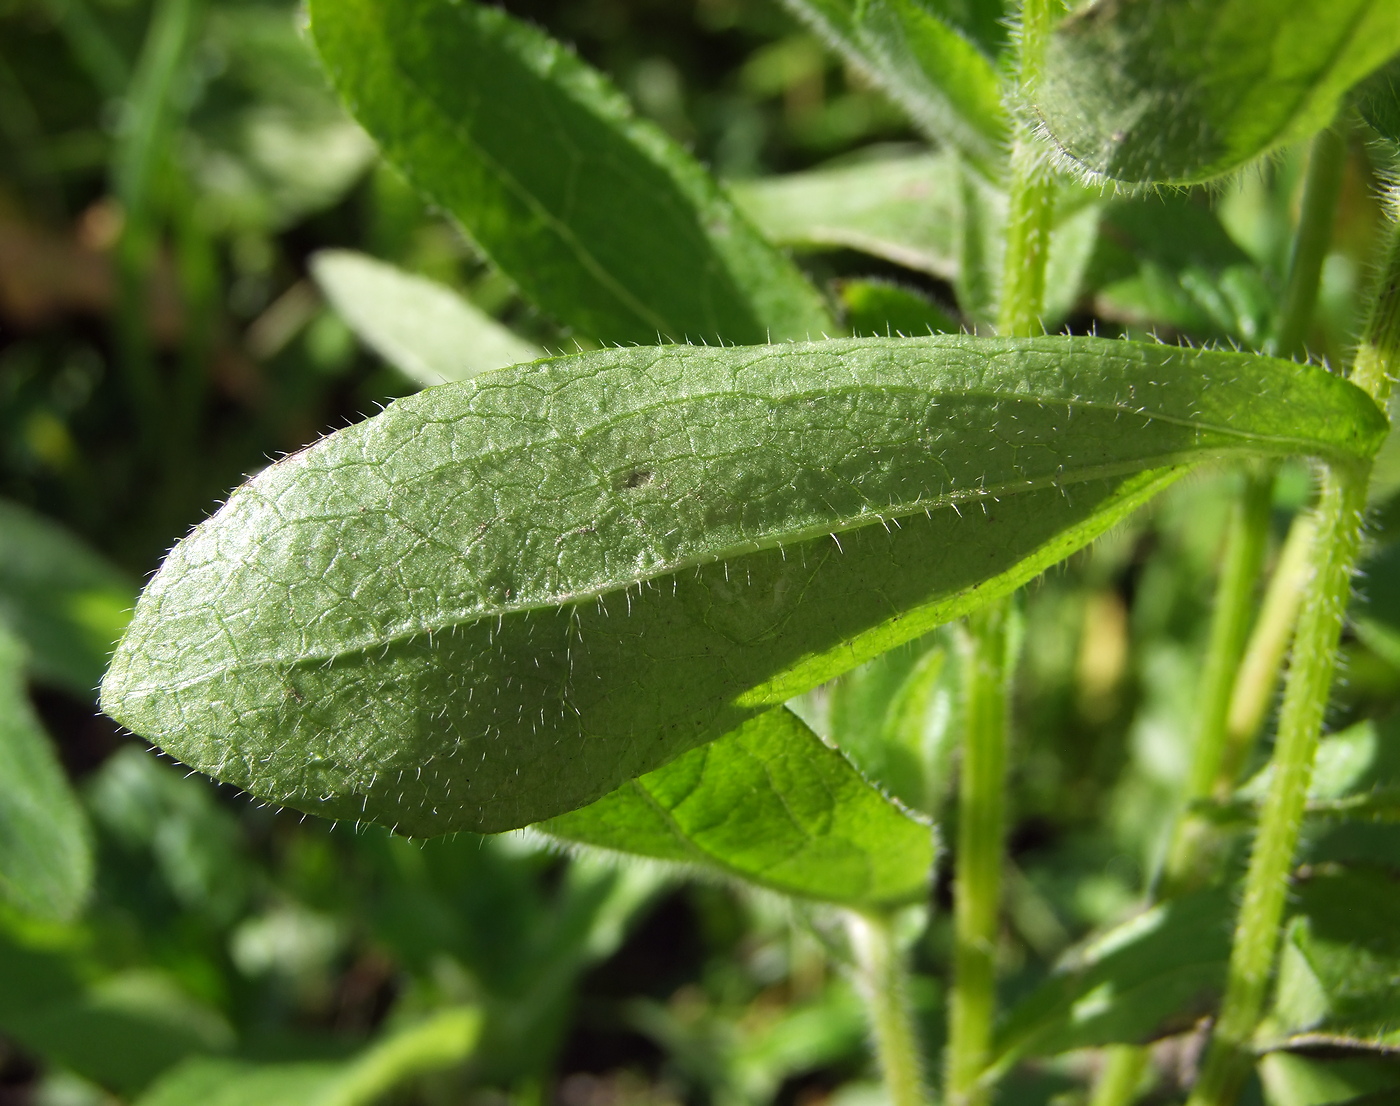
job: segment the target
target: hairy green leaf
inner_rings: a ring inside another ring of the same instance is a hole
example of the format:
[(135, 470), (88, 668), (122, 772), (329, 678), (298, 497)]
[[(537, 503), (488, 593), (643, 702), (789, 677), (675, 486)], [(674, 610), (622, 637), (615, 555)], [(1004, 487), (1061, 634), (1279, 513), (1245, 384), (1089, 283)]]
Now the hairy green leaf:
[(1363, 118), (1385, 139), (1392, 143), (1400, 142), (1400, 57), (1396, 57), (1369, 76), (1356, 90), (1357, 105)]
[(999, 178), (1008, 125), (1001, 100), (1001, 82), (994, 67), (975, 46), (918, 0), (783, 0), (789, 8), (908, 113), (914, 124), (937, 142), (951, 145), (993, 179)]
[(753, 342), (776, 338), (814, 338), (833, 326), (820, 297), (791, 262), (766, 243), (728, 201), (706, 171), (653, 125), (635, 117), (625, 100), (603, 77), (537, 30), (497, 9), (465, 0), (319, 0), (311, 5), (313, 35), (333, 81), (353, 113), (415, 185), (462, 224), (476, 242), (542, 309), (595, 338), (610, 342), (701, 341)]
[(170, 1072), (138, 1100), (138, 1106), (369, 1106), (385, 1098), (391, 1091), (419, 1075), (450, 1068), (463, 1062), (475, 1048), (482, 1018), (470, 1007), (451, 1007), (436, 1012), (416, 1024), (392, 1032), (350, 1061), (265, 1064), (205, 1057), (191, 1058)]
[(1222, 175), (1281, 145), (1306, 138), (1331, 122), (1346, 91), (1400, 50), (1400, 7), (1391, 0), (1098, 0), (1066, 19), (1050, 38), (1036, 106), (1046, 130), (1065, 157), (1087, 172), (1127, 181), (1188, 183)]
[(124, 575), (60, 526), (16, 504), (0, 500), (0, 624), (5, 624), (21, 639), (28, 653), (29, 674), (39, 682), (53, 684), (89, 701), (94, 694), (111, 652), (128, 619), (137, 589)]
[(1167, 467), (1224, 455), (1310, 453), (1342, 461), (1371, 454), (1387, 425), (1366, 394), (1322, 370), (1236, 354), (1083, 338), (996, 340), (943, 336), (719, 349), (672, 347), (607, 350), (511, 368), (419, 393), (264, 470), (176, 548), (146, 591), (104, 683), (103, 708), (186, 763), (274, 801), (333, 816), (383, 822), (417, 834), (526, 825), (581, 806), (799, 693), (1020, 584), (1088, 541), (1170, 480)]
[(1376, 871), (1331, 869), (1309, 875), (1294, 891), (1296, 918), (1291, 922), (1281, 956), (1274, 1008), (1259, 1032), (1263, 1045), (1275, 1047), (1342, 1047), (1393, 1051), (1400, 1047), (1400, 926), (1400, 884), (1393, 875)]
[(0, 622), (0, 899), (34, 915), (60, 919), (75, 914), (88, 894), (93, 865), (85, 820), (47, 737), (29, 704), (24, 677), (24, 648)]
[(852, 906), (892, 906), (924, 897), (935, 851), (932, 827), (906, 814), (867, 783), (843, 755), (824, 743), (790, 710), (779, 708), (755, 718), (729, 734), (632, 781), (594, 803), (541, 824), (539, 828), (572, 841), (672, 861), (696, 863), (784, 893)]
[(532, 361), (544, 355), (542, 350), (518, 336), (444, 285), (350, 250), (327, 250), (317, 253), (311, 260), (312, 275), (339, 315), (363, 341), (412, 380), (424, 387), (471, 377), (488, 370)]

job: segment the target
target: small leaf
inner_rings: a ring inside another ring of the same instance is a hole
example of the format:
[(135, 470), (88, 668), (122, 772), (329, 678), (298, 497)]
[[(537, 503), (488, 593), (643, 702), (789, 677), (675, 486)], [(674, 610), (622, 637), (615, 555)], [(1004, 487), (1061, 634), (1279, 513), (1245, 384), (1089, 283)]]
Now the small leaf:
[(1291, 922), (1281, 956), (1274, 1009), (1259, 1032), (1263, 1047), (1340, 1047), (1394, 1051), (1400, 1044), (1400, 926), (1400, 883), (1391, 875), (1360, 869), (1320, 872), (1300, 881), (1294, 892), (1297, 917)]
[(1370, 75), (1356, 90), (1357, 105), (1363, 118), (1376, 130), (1381, 137), (1392, 143), (1400, 142), (1400, 57), (1396, 57)]
[(865, 781), (840, 752), (824, 744), (799, 718), (783, 707), (757, 717), (726, 736), (630, 782), (591, 805), (540, 824), (542, 830), (576, 842), (672, 861), (700, 864), (783, 893), (851, 906), (886, 907), (918, 900), (925, 895), (935, 852), (933, 828), (909, 816)]
[(424, 194), (454, 217), (502, 270), (542, 309), (594, 338), (613, 343), (653, 343), (658, 340), (747, 342), (817, 336), (833, 327), (821, 298), (790, 261), (767, 244), (735, 210), (705, 170), (653, 125), (635, 117), (623, 97), (598, 74), (544, 34), (491, 6), (444, 0), (319, 0), (311, 5), (312, 33), (335, 86), (384, 152)]
[[(853, 165), (819, 169), (735, 184), (735, 200), (772, 241), (802, 249), (853, 249), (957, 283), (963, 312), (980, 318), (992, 312), (1001, 276), (1007, 206), (1006, 194), (984, 179), (970, 173), (949, 152), (873, 159)], [(1048, 299), (1045, 322), (1054, 323), (1072, 307), (1094, 246), (1098, 206), (1092, 193), (1067, 182), (1058, 200), (1047, 268)]]
[[(1369, 1057), (1316, 1059), (1277, 1050), (1268, 1054), (1259, 1060), (1258, 1069), (1267, 1106), (1340, 1106), (1345, 1103), (1359, 1106), (1363, 1103), (1379, 1106), (1395, 1101), (1394, 1090), (1400, 1086), (1400, 1064), (1391, 1059), (1382, 1060)], [(1372, 1099), (1364, 1097), (1389, 1090), (1391, 1095)]]
[(24, 648), (0, 622), (0, 898), (30, 914), (48, 918), (68, 918), (76, 913), (85, 901), (94, 872), (85, 819), (49, 741), (29, 704), (24, 677)]
[(731, 187), (736, 203), (773, 242), (805, 249), (853, 249), (948, 280), (957, 273), (960, 171), (955, 156), (939, 153), (877, 159), (853, 165), (820, 169), (736, 183)]
[(1011, 1009), (995, 1038), (993, 1070), (1004, 1071), (1023, 1058), (1115, 1043), (1143, 1044), (1159, 1037), (1186, 1030), (1202, 1015), (1213, 1010), (1223, 985), (1230, 951), (1234, 907), (1227, 890), (1214, 889), (1154, 907), (1107, 932), (1065, 958), (1045, 982)]
[(1346, 91), (1400, 50), (1400, 7), (1391, 0), (1098, 0), (1060, 23), (1048, 45), (1036, 106), (1047, 131), (1066, 158), (1089, 173), (1127, 181), (1186, 183), (1207, 180), (1243, 165), (1279, 146), (1304, 139), (1331, 122)]
[(989, 179), (999, 179), (1008, 124), (1001, 101), (1001, 81), (991, 63), (974, 45), (917, 0), (783, 0), (789, 8), (909, 114), (915, 125), (938, 143), (950, 145), (972, 161)]
[(471, 1007), (454, 1007), (438, 1011), (416, 1024), (390, 1033), (349, 1062), (314, 1062), (262, 1064), (230, 1059), (192, 1058), (170, 1072), (138, 1100), (137, 1106), (371, 1106), (414, 1077), (460, 1065), (473, 1052), (479, 1033), (481, 1016)]
[(892, 650), (843, 676), (829, 688), (827, 715), (831, 739), (863, 772), (911, 808), (933, 816), (949, 778), (947, 761), (953, 742), (954, 689), (946, 650), (923, 639)]
[(58, 525), (14, 503), (0, 500), (0, 623), (6, 623), (27, 649), (30, 674), (35, 680), (60, 687), (90, 702), (115, 644), (126, 625), (137, 589), (123, 574)]
[(1243, 355), (1086, 338), (1003, 340), (943, 336), (721, 349), (686, 347), (606, 350), (521, 366), (419, 393), (264, 470), (176, 548), (146, 592), (104, 683), (104, 710), (189, 764), (273, 801), (337, 817), (384, 822), (415, 834), (512, 828), (574, 809), (855, 665), (1017, 586), (1088, 541), (1172, 479), (1171, 466), (1227, 455), (1311, 453), (1343, 462), (1370, 454), (1387, 428), (1366, 394), (1323, 370)]
[(545, 352), (518, 336), (444, 285), (406, 272), (362, 254), (347, 250), (324, 250), (312, 257), (311, 268), (315, 279), (339, 315), (363, 341), (412, 380), (424, 387), (470, 378), (484, 371), (539, 359)]
[(870, 279), (843, 281), (839, 287), (838, 294), (849, 330), (857, 337), (919, 336), (937, 333), (959, 333), (963, 327), (948, 312), (919, 292), (885, 280)]

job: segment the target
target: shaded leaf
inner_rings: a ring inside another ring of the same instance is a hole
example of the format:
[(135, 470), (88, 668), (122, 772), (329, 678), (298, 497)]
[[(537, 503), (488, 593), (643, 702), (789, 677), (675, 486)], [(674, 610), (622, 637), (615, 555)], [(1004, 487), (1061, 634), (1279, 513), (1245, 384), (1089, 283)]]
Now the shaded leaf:
[(1384, 138), (1393, 143), (1400, 142), (1400, 57), (1392, 59), (1368, 77), (1356, 90), (1357, 106), (1364, 119)]
[(542, 350), (519, 337), (446, 286), (350, 250), (324, 250), (312, 257), (311, 266), (315, 279), (339, 315), (363, 341), (412, 380), (424, 387), (471, 377), (488, 370), (532, 361), (544, 355)]
[(462, 1064), (476, 1046), (481, 1016), (470, 1007), (454, 1007), (438, 1011), (416, 1024), (390, 1033), (350, 1061), (259, 1064), (231, 1059), (193, 1058), (172, 1071), (138, 1100), (138, 1106), (370, 1106), (404, 1083), (420, 1075)]
[(34, 680), (59, 686), (84, 699), (92, 699), (111, 652), (128, 619), (136, 589), (125, 576), (63, 528), (17, 504), (0, 500), (0, 623), (7, 624), (27, 648), (29, 672)]
[(1001, 81), (992, 65), (980, 50), (918, 0), (784, 0), (787, 7), (909, 114), (915, 125), (936, 141), (950, 145), (972, 161), (991, 179), (999, 178), (1008, 124), (1001, 101)]
[(1214, 889), (1153, 907), (1069, 954), (1047, 980), (1011, 1009), (995, 1036), (993, 1069), (1001, 1073), (1022, 1058), (1117, 1043), (1142, 1043), (1188, 1029), (1199, 1017), (1213, 1010), (1224, 984), (1235, 912), (1228, 890)]
[(60, 930), (38, 934), (0, 933), (0, 1030), (30, 1053), (106, 1087), (126, 1093), (139, 1090), (167, 1068), (192, 1053), (218, 1052), (232, 1045), (232, 1031), (217, 1013), (195, 1001), (157, 973), (136, 971), (94, 979), (95, 969), (80, 952), (80, 934)]
[(1283, 144), (1301, 140), (1331, 123), (1347, 90), (1400, 51), (1400, 8), (1390, 0), (1099, 0), (1064, 20), (1050, 38), (1036, 107), (1048, 133), (1067, 159), (1088, 172), (1127, 181), (1187, 183), (1206, 180), (1230, 171)]
[(1400, 884), (1393, 875), (1365, 869), (1347, 870), (1331, 869), (1313, 873), (1294, 889), (1296, 917), (1290, 924), (1281, 954), (1274, 1007), (1258, 1034), (1264, 1047), (1345, 1047), (1393, 1051), (1400, 1047), (1400, 926)]
[(311, 7), (313, 35), (335, 86), (384, 152), (424, 194), (452, 215), (501, 269), (544, 311), (606, 342), (707, 341), (747, 342), (816, 336), (832, 326), (820, 297), (795, 267), (761, 238), (732, 206), (705, 170), (653, 125), (638, 118), (604, 78), (543, 34), (490, 6), (443, 0), (322, 0)]
[(944, 336), (731, 349), (641, 348), (602, 351), (507, 369), (407, 398), (263, 471), (176, 548), (146, 592), (104, 683), (104, 710), (189, 764), (273, 801), (332, 816), (384, 822), (412, 833), (507, 829), (577, 808), (799, 693), (1018, 585), (1093, 538), (1173, 477), (1167, 466), (1244, 453), (1366, 457), (1387, 425), (1366, 394), (1321, 370), (1236, 354), (1081, 338), (994, 340)]
[(572, 841), (666, 860), (698, 864), (788, 894), (853, 906), (884, 907), (917, 900), (925, 895), (935, 852), (932, 827), (909, 816), (868, 784), (842, 754), (825, 744), (793, 712), (781, 707), (753, 719), (731, 733), (632, 781), (588, 806), (540, 824), (540, 829)]
[(94, 871), (85, 819), (49, 741), (29, 703), (24, 678), (25, 654), (22, 646), (0, 622), (0, 898), (29, 914), (56, 919), (74, 916), (86, 899)]

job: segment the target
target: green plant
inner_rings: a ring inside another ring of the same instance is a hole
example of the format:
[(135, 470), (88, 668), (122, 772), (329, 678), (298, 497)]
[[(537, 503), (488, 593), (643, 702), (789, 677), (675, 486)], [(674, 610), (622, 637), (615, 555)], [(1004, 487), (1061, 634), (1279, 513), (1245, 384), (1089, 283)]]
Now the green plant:
[[(1375, 2), (1117, 0), (1064, 13), (1056, 0), (1025, 0), (1008, 39), (998, 2), (791, 0), (791, 10), (905, 110), (935, 151), (725, 188), (588, 66), (531, 25), (468, 0), (314, 0), (310, 31), (334, 86), (392, 164), (463, 231), (578, 352), (532, 360), (541, 349), (446, 290), (360, 257), (321, 254), (314, 274), (349, 325), (421, 384), (445, 382), (267, 468), (177, 546), (143, 594), (102, 686), (104, 710), (188, 765), (281, 806), (424, 836), (533, 827), (558, 841), (700, 867), (792, 898), (858, 982), (895, 1106), (925, 1101), (931, 1070), (909, 1008), (901, 936), (930, 893), (953, 738), (960, 753), (944, 1097), (978, 1105), (1022, 1059), (1103, 1047), (1096, 1103), (1131, 1101), (1148, 1065), (1141, 1045), (1220, 1003), (1193, 1101), (1233, 1103), (1254, 1068), (1275, 1100), (1325, 1103), (1395, 1085), (1393, 884), (1343, 852), (1286, 902), (1304, 818), (1389, 818), (1383, 757), (1322, 795), (1327, 759), (1361, 747), (1320, 741), (1368, 504), (1386, 502), (1386, 415), (1395, 352), (1400, 250), (1394, 229), (1346, 380), (1305, 362), (1347, 145), (1363, 126), (1390, 157), (1400, 10)], [(1076, 952), (998, 1019), (996, 943), (1008, 899), (1030, 903), (1005, 857), (1010, 688), (1037, 648), (1015, 590), (1118, 525), (1189, 470), (1206, 465), (1241, 473), (1207, 645), (1186, 794), (1151, 908)], [(153, 180), (192, 7), (163, 4), (141, 58), (115, 184), (127, 208), (121, 352), (145, 444), (176, 496), (188, 435), (161, 436), (161, 415), (199, 406), (198, 373), (161, 396), (134, 287), (152, 270)], [(1275, 287), (1194, 193), (1131, 192), (1210, 180), (1310, 140), (1304, 197)], [(21, 823), (0, 861), (21, 905), (71, 914), (87, 877), (78, 816), (51, 802), (49, 830)], [(947, 280), (960, 313), (896, 284), (854, 281), (820, 288), (778, 245), (852, 247)], [(1268, 551), (1279, 467), (1300, 456), (1316, 462), (1321, 491), (1269, 585), (1274, 621), (1249, 617)], [(1089, 291), (1130, 321), (1208, 340), (1209, 346), (1048, 333)], [(1241, 790), (1260, 720), (1236, 701), (1267, 702), (1290, 637), (1292, 650), (1271, 764)], [(184, 1102), (228, 1072), (197, 1059), (163, 1079), (150, 1101)], [(43, 835), (66, 843), (68, 885), (47, 886), (19, 861)], [(450, 1066), (472, 1048), (473, 1026), (448, 1043), (402, 1071)], [(293, 1074), (337, 1086), (377, 1063), (375, 1051), (342, 1070)], [(197, 291), (203, 240), (191, 230), (180, 254)], [(558, 981), (587, 959), (582, 940), (562, 940)], [(62, 588), (121, 590), (89, 565)], [(1365, 1053), (1348, 1068), (1308, 1054), (1322, 1044)], [(520, 1009), (546, 1007), (564, 984), (543, 980)], [(1373, 622), (1367, 639), (1382, 656), (1395, 632)], [(1242, 878), (1237, 845), (1258, 820)], [(598, 874), (598, 901), (627, 889)], [(197, 326), (182, 357), (200, 362)]]

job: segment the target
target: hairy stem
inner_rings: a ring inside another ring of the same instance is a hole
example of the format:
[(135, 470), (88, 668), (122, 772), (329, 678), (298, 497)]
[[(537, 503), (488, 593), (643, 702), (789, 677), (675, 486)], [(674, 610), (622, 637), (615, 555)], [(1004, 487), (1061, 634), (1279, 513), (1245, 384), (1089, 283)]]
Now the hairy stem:
[(1228, 714), (1226, 744), (1211, 794), (1216, 800), (1226, 800), (1249, 759), (1274, 698), (1283, 662), (1294, 631), (1304, 587), (1311, 572), (1309, 556), (1315, 536), (1315, 523), (1311, 511), (1296, 516), (1266, 588), (1259, 614), (1237, 675)]
[[(1191, 1106), (1232, 1106), (1251, 1068), (1249, 1042), (1262, 1012), (1277, 948), (1289, 877), (1312, 774), (1313, 762), (1330, 691), (1364, 518), (1369, 465), (1353, 467), (1331, 467), (1325, 472), (1315, 517), (1317, 530), (1310, 552), (1311, 574), (1306, 585), (1282, 704), (1271, 782), (1263, 804), (1250, 862), (1227, 976), (1226, 991), (1202, 1073), (1190, 1099)], [(1351, 374), (1351, 380), (1384, 405), (1400, 362), (1400, 236), (1394, 229), (1366, 333)]]
[(1211, 842), (1216, 835), (1213, 826), (1191, 810), (1191, 805), (1212, 796), (1226, 748), (1228, 711), (1254, 610), (1255, 589), (1267, 548), (1275, 469), (1271, 466), (1246, 473), (1244, 489), (1235, 502), (1227, 535), (1223, 568), (1217, 589), (1209, 641), (1197, 703), (1193, 757), (1184, 796), (1185, 810), (1177, 819), (1164, 866), (1159, 897), (1177, 897), (1206, 881)]
[(995, 953), (1000, 902), (1002, 853), (1005, 830), (1005, 780), (1008, 701), (1007, 688), (1008, 604), (997, 602), (969, 617), (961, 638), (964, 736), (960, 772), (954, 893), (955, 937), (946, 1068), (946, 1097), (951, 1106), (979, 1106), (987, 1100), (987, 1089), (978, 1082), (989, 1061), (995, 1005)]
[(856, 984), (868, 1010), (878, 1059), (891, 1106), (926, 1106), (928, 1100), (917, 1033), (908, 1003), (904, 969), (889, 916), (852, 912), (847, 913), (847, 927), (856, 961)]

